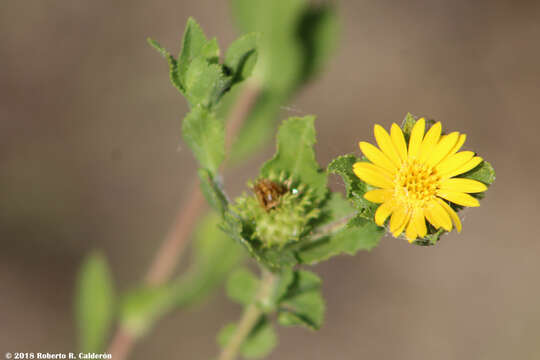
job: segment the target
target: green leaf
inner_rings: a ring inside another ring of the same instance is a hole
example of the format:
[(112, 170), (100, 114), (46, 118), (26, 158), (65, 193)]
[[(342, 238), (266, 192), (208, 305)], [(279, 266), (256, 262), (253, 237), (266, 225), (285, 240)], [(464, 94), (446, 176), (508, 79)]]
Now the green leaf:
[(182, 276), (173, 284), (177, 306), (185, 306), (201, 300), (205, 298), (222, 283), (225, 278), (245, 257), (245, 250), (218, 228), (222, 220), (221, 216), (215, 213), (210, 213), (200, 221), (194, 235), (192, 259), (192, 264), (186, 274)]
[(208, 170), (213, 177), (216, 174), (220, 165), (224, 158), (224, 126), (222, 121), (216, 118), (214, 114), (201, 106), (196, 106), (185, 118), (182, 125), (182, 133), (184, 140), (191, 149), (199, 162), (201, 167)]
[(468, 172), (458, 176), (475, 180), (485, 183), (486, 185), (490, 185), (494, 182), (495, 178), (495, 172), (491, 164), (487, 161), (483, 161), (477, 166)]
[(208, 170), (202, 168), (198, 170), (198, 174), (201, 182), (200, 181), (201, 190), (207, 201), (214, 210), (220, 214), (223, 214), (226, 210), (228, 205), (228, 201), (222, 189), (221, 185)]
[(178, 72), (178, 64), (176, 59), (164, 48), (156, 41), (150, 38), (147, 39), (149, 44), (157, 50), (167, 61), (169, 65), (169, 71), (171, 83), (183, 94), (185, 94), (185, 90), (180, 80)]
[[(261, 317), (259, 321), (248, 336), (244, 341), (240, 348), (241, 355), (246, 358), (262, 358), (268, 355), (277, 344), (277, 336), (274, 329), (265, 317)], [(235, 333), (237, 328), (236, 324), (232, 323), (225, 326), (218, 335), (218, 342), (220, 346), (225, 347)]]
[(313, 147), (315, 140), (314, 116), (307, 116), (302, 118), (294, 117), (284, 121), (279, 130), (277, 138), (277, 151), (274, 157), (265, 163), (261, 170), (262, 177), (269, 177), (271, 173), (278, 174), (284, 172), (295, 180), (306, 185), (314, 192), (316, 200), (320, 201), (324, 199), (327, 193), (327, 179), (326, 175), (320, 168), (315, 158)]
[(273, 271), (284, 268), (288, 267), (292, 267), (298, 263), (295, 252), (291, 249), (284, 248), (264, 247), (260, 247), (256, 249), (256, 250), (260, 259), (267, 267)]
[(375, 209), (376, 211), (377, 204), (372, 203), (363, 198), (365, 192), (369, 190), (369, 186), (357, 177), (353, 172), (353, 164), (361, 160), (350, 154), (348, 155), (340, 156), (332, 161), (328, 166), (328, 172), (340, 175), (345, 183), (346, 191), (346, 196), (351, 202), (355, 208), (359, 211), (359, 215), (368, 219), (373, 219)]
[(204, 57), (196, 57), (190, 64), (185, 72), (183, 81), (186, 97), (189, 103), (192, 108), (201, 105), (205, 107), (210, 107), (217, 104), (222, 95), (230, 87), (231, 79), (223, 74), (221, 65), (209, 63)]
[(301, 81), (307, 81), (319, 72), (335, 50), (337, 46), (339, 35), (339, 23), (337, 13), (333, 5), (329, 4), (325, 4), (318, 6), (310, 6), (305, 9), (301, 18), (299, 26), (299, 36), (303, 49), (303, 57), (304, 63), (302, 67), (303, 72), (301, 76)]
[(219, 47), (216, 39), (207, 40), (200, 27), (193, 18), (189, 18), (186, 27), (183, 40), (182, 48), (177, 61), (173, 56), (154, 40), (148, 38), (148, 42), (163, 56), (168, 60), (170, 71), (171, 80), (173, 84), (187, 99), (190, 107), (195, 108), (198, 104), (209, 108), (217, 104), (224, 93), (230, 88), (232, 79), (224, 74), (222, 66), (219, 63)]
[(316, 274), (303, 270), (299, 270), (294, 273), (294, 277), (285, 294), (280, 300), (278, 320), (280, 324), (285, 326), (302, 325), (314, 330), (318, 329), (322, 324), (324, 318), (325, 304), (321, 294), (321, 280)]
[(237, 19), (243, 32), (256, 32), (262, 34), (259, 49), (259, 60), (256, 66), (255, 73), (258, 79), (267, 87), (276, 91), (290, 93), (297, 85), (301, 77), (304, 51), (298, 34), (300, 22), (307, 5), (306, 0), (233, 0), (233, 13)]
[(296, 272), (291, 268), (283, 268), (279, 273), (278, 280), (274, 288), (274, 291), (270, 302), (274, 305), (278, 305), (281, 300), (285, 297), (289, 288), (296, 278)]
[(144, 286), (131, 290), (123, 296), (121, 303), (121, 313), (120, 315), (122, 326), (129, 330), (130, 333), (138, 337), (146, 333), (156, 320), (164, 313), (171, 308), (174, 300), (174, 293), (169, 285), (163, 285), (159, 286)]
[(250, 271), (245, 268), (240, 268), (230, 274), (226, 286), (227, 294), (232, 300), (244, 305), (248, 305), (254, 301), (259, 285), (259, 279)]
[(112, 323), (115, 303), (115, 299), (112, 281), (110, 271), (105, 258), (99, 253), (92, 253), (85, 260), (78, 274), (77, 287), (75, 303), (76, 316), (79, 333), (79, 338), (80, 350), (84, 352), (101, 352), (103, 347)]
[(250, 76), (257, 61), (257, 45), (259, 38), (259, 34), (252, 33), (243, 36), (234, 41), (227, 50), (224, 61), (225, 66), (229, 68), (233, 75), (233, 83), (239, 82), (244, 80)]
[(204, 33), (198, 23), (191, 17), (190, 17), (187, 22), (183, 37), (181, 50), (178, 56), (178, 69), (179, 77), (182, 83), (185, 83), (186, 75), (191, 66), (191, 62), (200, 56), (203, 60), (211, 60), (214, 58), (219, 57), (219, 49), (215, 40), (208, 41)]
[(332, 192), (329, 197), (327, 201), (324, 202), (321, 208), (321, 215), (314, 223), (315, 227), (331, 224), (330, 223), (342, 220), (343, 218), (352, 216), (355, 212), (355, 208), (351, 206), (349, 201), (343, 197), (342, 193), (336, 192)]
[[(233, 13), (240, 27), (243, 32), (255, 32), (261, 34), (257, 52), (258, 58), (253, 77), (264, 86), (251, 113), (247, 118), (232, 149), (231, 161), (236, 162), (251, 155), (268, 142), (274, 132), (275, 120), (283, 106), (289, 102), (294, 92), (322, 68), (335, 48), (338, 30), (336, 11), (329, 5), (320, 6), (304, 0), (232, 0)], [(236, 98), (235, 94), (230, 94), (230, 98)]]
[(200, 55), (201, 56), (206, 59), (209, 63), (214, 64), (218, 64), (219, 62), (220, 51), (218, 43), (216, 38), (213, 38), (204, 44)]
[(384, 234), (384, 228), (377, 226), (374, 222), (358, 216), (349, 221), (345, 227), (333, 234), (322, 237), (306, 244), (298, 250), (298, 257), (301, 263), (309, 264), (311, 265), (343, 253), (351, 255), (355, 254), (360, 250), (366, 250), (368, 251), (377, 246), (381, 238)]

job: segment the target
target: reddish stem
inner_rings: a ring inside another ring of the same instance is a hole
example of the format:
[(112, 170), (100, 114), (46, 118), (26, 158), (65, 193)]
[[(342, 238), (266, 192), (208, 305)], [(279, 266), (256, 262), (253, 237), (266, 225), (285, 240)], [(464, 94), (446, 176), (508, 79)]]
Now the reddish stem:
[[(146, 284), (155, 286), (164, 283), (169, 280), (188, 242), (191, 233), (205, 206), (205, 200), (200, 189), (198, 177), (194, 176), (191, 194), (186, 203), (182, 205), (171, 228), (152, 261), (145, 278)], [(225, 143), (227, 151), (231, 148), (234, 138), (252, 109), (261, 91), (258, 85), (250, 83), (246, 83), (237, 101), (231, 110), (227, 123)], [(108, 350), (114, 360), (123, 360), (127, 358), (136, 340), (135, 336), (119, 326), (109, 346)]]

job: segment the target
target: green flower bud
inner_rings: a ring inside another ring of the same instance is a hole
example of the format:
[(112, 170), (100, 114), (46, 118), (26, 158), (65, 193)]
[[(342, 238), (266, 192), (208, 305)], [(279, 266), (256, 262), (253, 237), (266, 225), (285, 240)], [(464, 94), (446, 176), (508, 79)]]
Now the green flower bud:
[(237, 199), (233, 209), (239, 216), (250, 233), (250, 241), (260, 241), (264, 247), (276, 246), (281, 247), (290, 243), (299, 241), (304, 234), (309, 230), (309, 222), (320, 215), (320, 210), (313, 207), (313, 191), (301, 184), (295, 184), (293, 180), (282, 174), (278, 176), (272, 174), (268, 179), (259, 179), (253, 184), (249, 184), (255, 195), (244, 194)]

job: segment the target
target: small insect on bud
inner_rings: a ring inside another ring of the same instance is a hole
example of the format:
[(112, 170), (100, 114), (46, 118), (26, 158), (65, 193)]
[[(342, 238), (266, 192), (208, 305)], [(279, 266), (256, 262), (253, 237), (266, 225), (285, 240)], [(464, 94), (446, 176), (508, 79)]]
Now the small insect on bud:
[(253, 190), (260, 204), (267, 212), (277, 207), (280, 202), (280, 198), (289, 190), (286, 186), (277, 183), (267, 179), (261, 179), (253, 186)]

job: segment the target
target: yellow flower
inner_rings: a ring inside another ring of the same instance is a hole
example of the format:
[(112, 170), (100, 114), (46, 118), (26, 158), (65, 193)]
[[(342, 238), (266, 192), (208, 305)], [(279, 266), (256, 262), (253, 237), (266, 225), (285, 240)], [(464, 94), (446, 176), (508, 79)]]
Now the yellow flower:
[(378, 148), (367, 142), (359, 142), (360, 149), (370, 162), (358, 162), (353, 165), (353, 171), (361, 180), (379, 189), (369, 191), (364, 194), (364, 198), (372, 202), (381, 204), (375, 212), (375, 222), (381, 227), (390, 215), (389, 229), (396, 238), (404, 231), (409, 242), (413, 242), (418, 237), (423, 238), (427, 235), (426, 219), (437, 229), (442, 228), (447, 231), (451, 231), (454, 224), (459, 233), (461, 229), (461, 222), (455, 211), (451, 208), (447, 201), (463, 206), (475, 207), (479, 205), (479, 201), (468, 193), (484, 192), (487, 188), (485, 184), (475, 180), (455, 177), (474, 168), (482, 162), (482, 158), (469, 151), (457, 152), (465, 142), (466, 135), (455, 132), (441, 136), (441, 123), (437, 122), (425, 133), (425, 120), (422, 118), (416, 122), (411, 132), (408, 146), (401, 129), (396, 123), (392, 124), (390, 135), (380, 124), (373, 127)]

